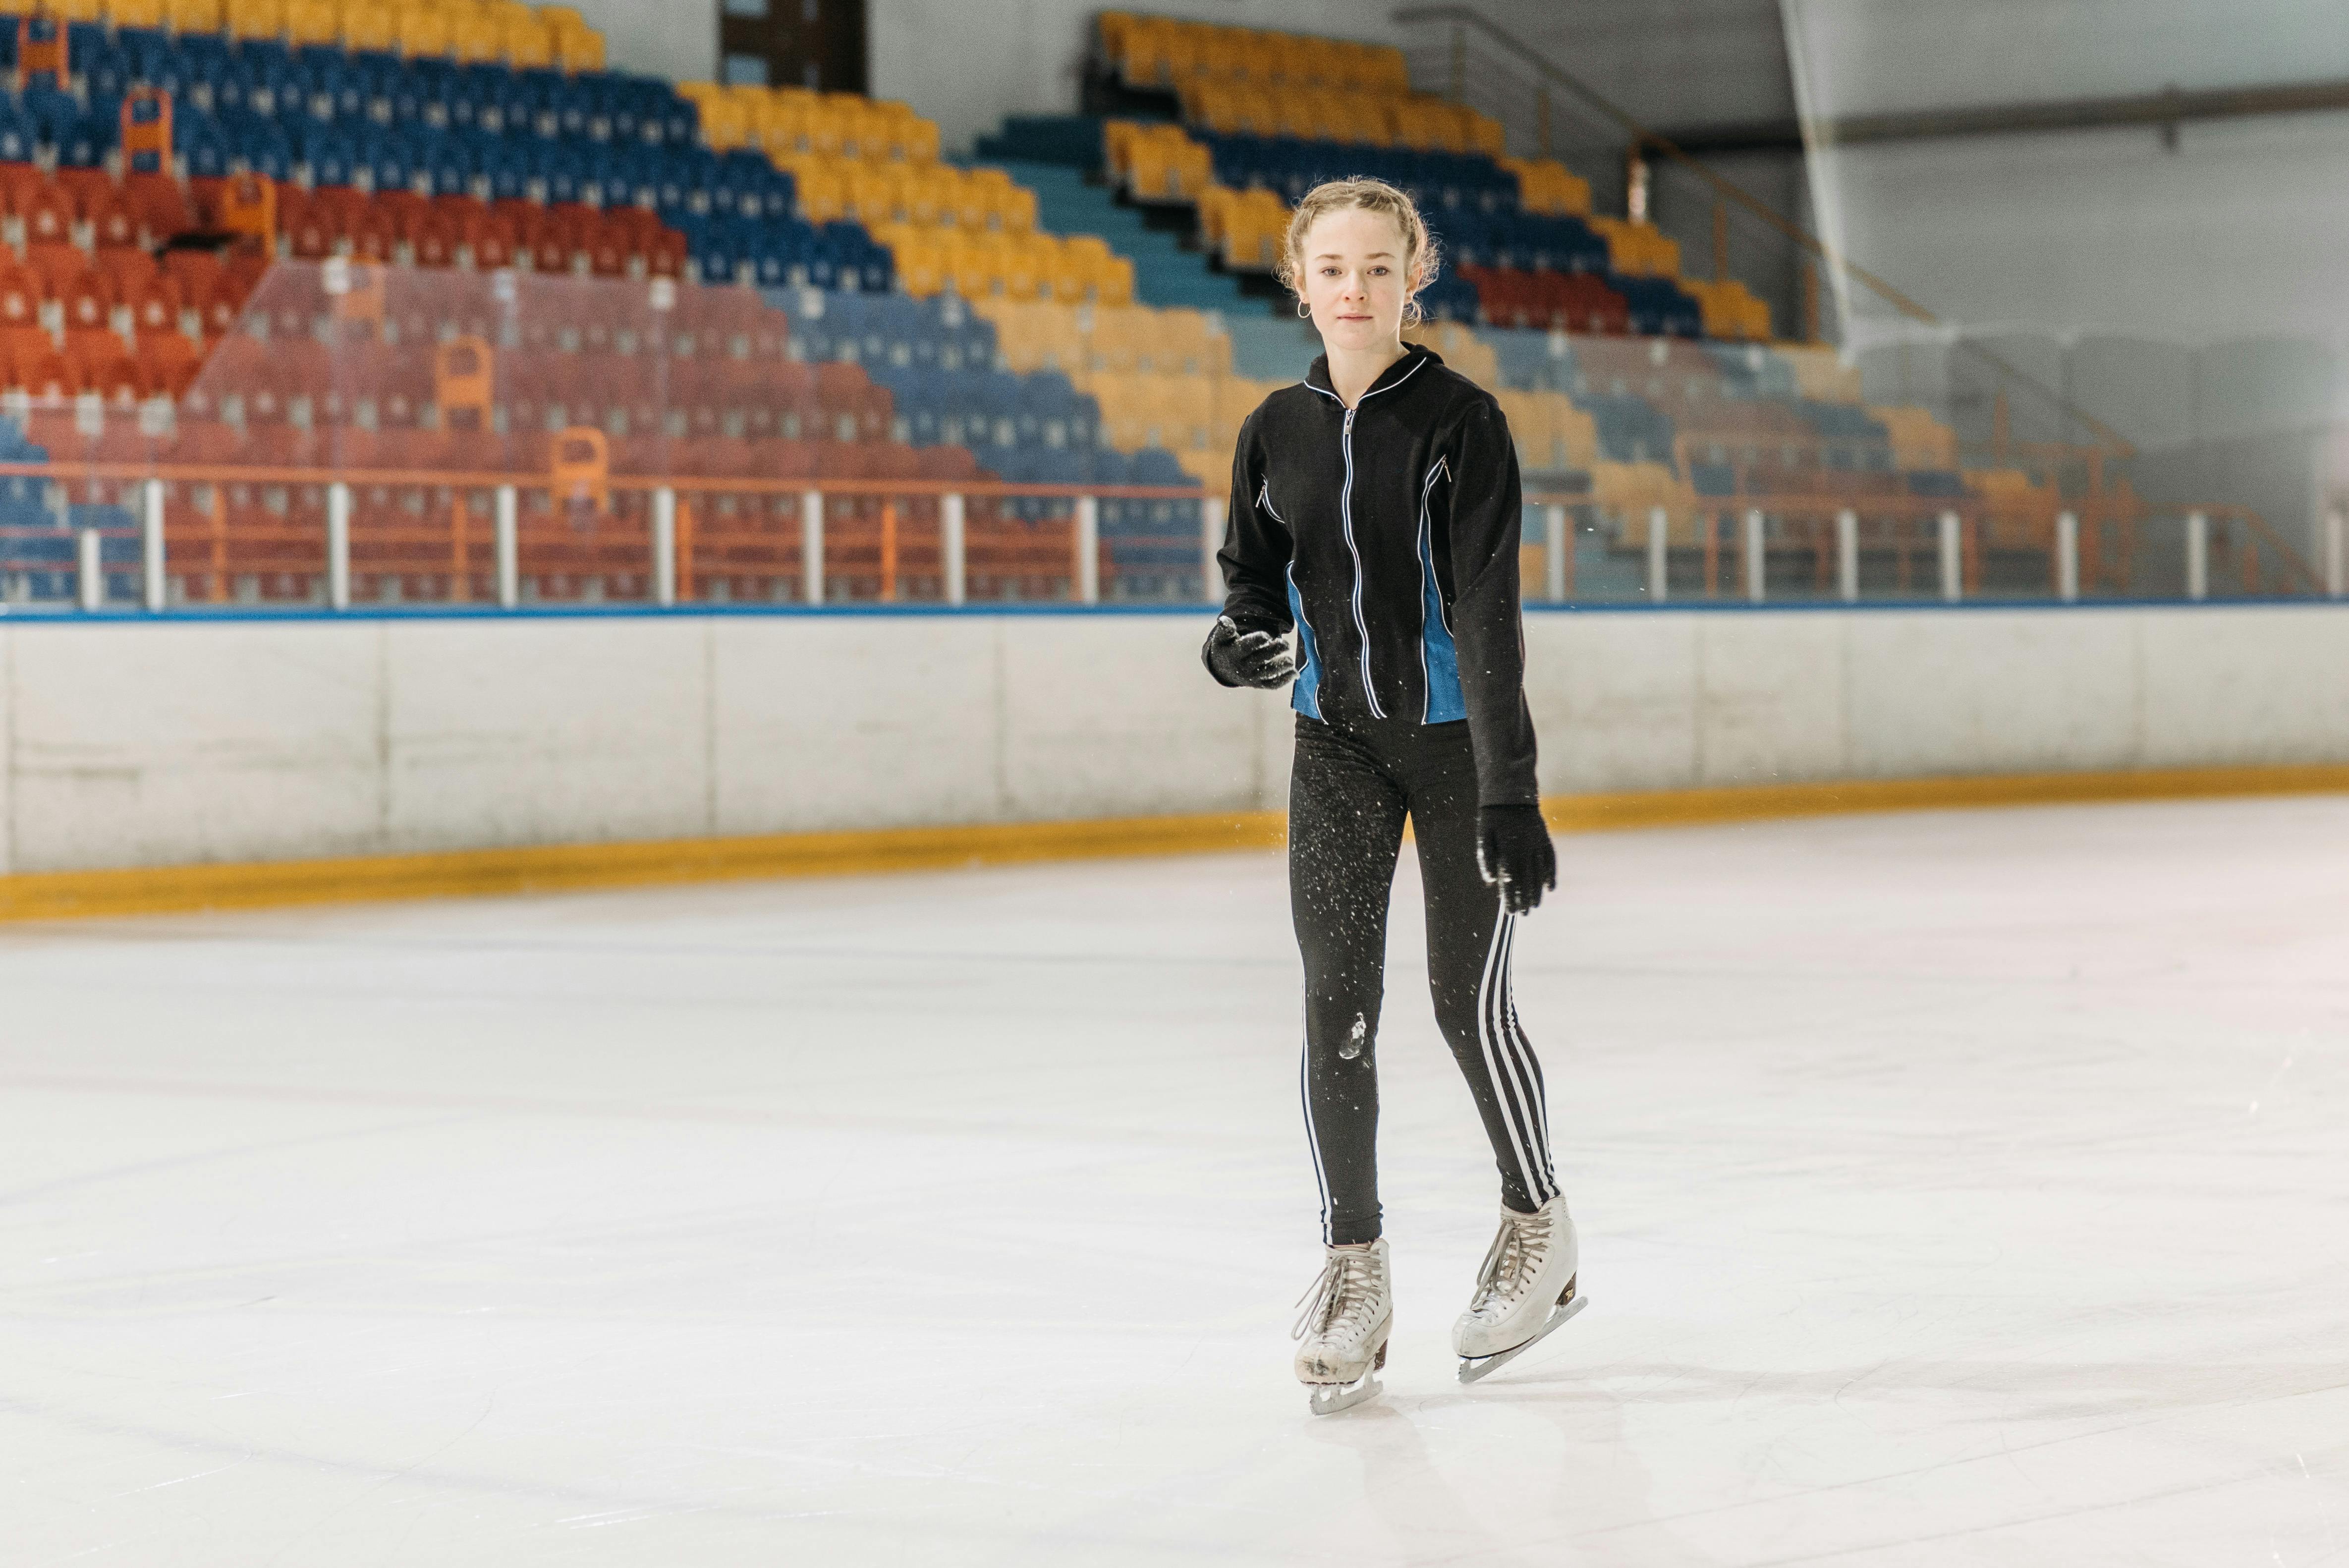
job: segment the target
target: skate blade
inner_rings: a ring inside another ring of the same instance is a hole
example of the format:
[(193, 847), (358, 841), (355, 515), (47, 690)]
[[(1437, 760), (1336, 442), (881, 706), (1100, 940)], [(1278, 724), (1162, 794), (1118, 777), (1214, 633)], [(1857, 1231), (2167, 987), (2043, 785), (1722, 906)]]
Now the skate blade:
[(1524, 1343), (1513, 1348), (1485, 1357), (1462, 1357), (1458, 1372), (1458, 1381), (1464, 1385), (1475, 1383), (1529, 1350), (1578, 1313), (1588, 1305), (1588, 1297), (1578, 1294), (1558, 1309)]
[(1352, 1384), (1315, 1386), (1309, 1399), (1312, 1415), (1324, 1416), (1337, 1413), (1366, 1402), (1382, 1393), (1382, 1387), (1375, 1376), (1368, 1375)]

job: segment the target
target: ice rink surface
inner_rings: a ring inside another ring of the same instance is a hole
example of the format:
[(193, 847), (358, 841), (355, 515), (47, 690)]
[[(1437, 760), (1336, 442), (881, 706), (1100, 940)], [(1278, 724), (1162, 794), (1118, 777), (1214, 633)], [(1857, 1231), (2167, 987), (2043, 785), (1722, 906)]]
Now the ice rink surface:
[(12, 1568), (837, 1564), (2349, 1564), (2349, 799), (2310, 799), (1869, 817), (1565, 840), (1566, 890), (1519, 937), (1519, 1006), (1545, 1061), (1591, 1310), (1485, 1384), (1457, 1387), (1446, 1336), (1490, 1234), (1496, 1178), (1425, 1002), (1413, 872), (1402, 871), (1385, 1037), (1382, 1161), (1400, 1304), (1383, 1401), (1316, 1421), (1288, 1372), (1290, 1305), (1318, 1268), (1313, 1182), (1296, 1109), (1297, 976), (1278, 859), (1242, 856), (0, 930), (0, 1559)]

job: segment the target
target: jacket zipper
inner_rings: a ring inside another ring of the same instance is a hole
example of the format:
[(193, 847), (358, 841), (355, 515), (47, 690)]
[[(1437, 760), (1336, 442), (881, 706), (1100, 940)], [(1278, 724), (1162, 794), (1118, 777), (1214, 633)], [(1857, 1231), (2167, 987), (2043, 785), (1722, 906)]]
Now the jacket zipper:
[(1382, 719), (1386, 717), (1378, 700), (1372, 678), (1367, 626), (1363, 608), (1364, 572), (1353, 532), (1350, 504), (1354, 468), (1350, 438), (1357, 410), (1349, 407), (1344, 414), (1341, 441), (1345, 465), (1345, 478), (1341, 496), (1341, 519), (1354, 573), (1352, 609), (1359, 638), (1361, 671), (1365, 696), (1372, 717)]

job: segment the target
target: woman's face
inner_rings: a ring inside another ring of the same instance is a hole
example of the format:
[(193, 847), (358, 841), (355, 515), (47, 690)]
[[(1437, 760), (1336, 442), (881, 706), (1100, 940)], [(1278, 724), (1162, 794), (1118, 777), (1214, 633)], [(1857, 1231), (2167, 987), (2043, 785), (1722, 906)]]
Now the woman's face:
[(1313, 322), (1329, 349), (1368, 350), (1398, 342), (1410, 281), (1405, 270), (1407, 244), (1397, 222), (1386, 215), (1359, 207), (1329, 211), (1316, 220), (1303, 237), (1301, 283)]

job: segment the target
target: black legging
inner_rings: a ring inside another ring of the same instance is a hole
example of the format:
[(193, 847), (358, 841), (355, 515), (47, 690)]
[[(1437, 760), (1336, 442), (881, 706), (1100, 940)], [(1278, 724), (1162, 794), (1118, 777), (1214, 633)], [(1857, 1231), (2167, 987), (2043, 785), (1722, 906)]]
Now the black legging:
[(1406, 813), (1413, 824), (1424, 888), (1430, 979), (1436, 1021), (1470, 1086), (1494, 1147), (1507, 1207), (1529, 1212), (1555, 1195), (1540, 1069), (1518, 1024), (1509, 988), (1514, 918), (1503, 913), (1497, 890), (1484, 882), (1476, 865), (1478, 795), (1467, 723), (1375, 722), (1342, 728), (1299, 716), (1289, 804), (1289, 871), (1293, 917), (1306, 975), (1306, 1040), (1301, 1068), (1306, 1117), (1323, 1201), (1324, 1241), (1332, 1245), (1374, 1241), (1381, 1232), (1374, 1156), (1378, 1100), (1375, 1053), (1382, 996), (1387, 913)]

